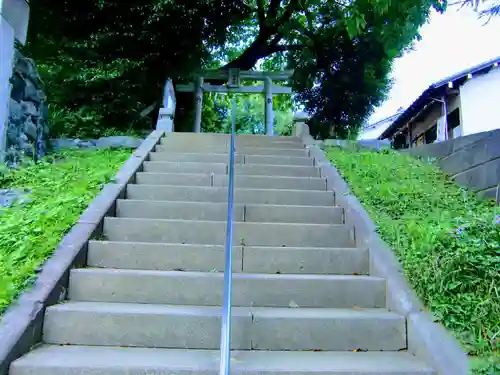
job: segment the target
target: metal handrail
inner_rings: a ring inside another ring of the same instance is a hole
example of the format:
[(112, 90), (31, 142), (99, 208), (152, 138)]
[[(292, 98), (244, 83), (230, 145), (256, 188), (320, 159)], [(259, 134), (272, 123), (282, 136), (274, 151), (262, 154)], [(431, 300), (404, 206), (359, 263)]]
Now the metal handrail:
[(232, 249), (233, 227), (233, 214), (234, 192), (234, 170), (235, 148), (235, 127), (236, 105), (234, 98), (232, 104), (232, 115), (231, 132), (229, 156), (229, 171), (227, 221), (226, 233), (225, 254), (224, 287), (224, 292), (222, 312), (221, 337), (220, 354), (220, 375), (230, 375), (230, 347), (231, 325), (232, 275)]

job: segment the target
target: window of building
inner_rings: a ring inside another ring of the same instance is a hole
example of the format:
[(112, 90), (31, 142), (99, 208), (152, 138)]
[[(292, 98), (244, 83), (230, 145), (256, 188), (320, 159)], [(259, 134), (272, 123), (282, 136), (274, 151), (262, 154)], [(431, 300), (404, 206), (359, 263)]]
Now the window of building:
[(427, 144), (435, 142), (437, 138), (437, 124), (436, 124), (433, 126), (424, 133), (425, 143)]
[(460, 115), (459, 108), (456, 108), (456, 109), (449, 113), (447, 117), (448, 129), (448, 138), (456, 138), (460, 136), (461, 136), (460, 117)]
[(409, 148), (409, 146), (407, 140), (407, 134), (405, 133), (400, 133), (394, 137), (392, 144), (395, 149), (404, 149)]

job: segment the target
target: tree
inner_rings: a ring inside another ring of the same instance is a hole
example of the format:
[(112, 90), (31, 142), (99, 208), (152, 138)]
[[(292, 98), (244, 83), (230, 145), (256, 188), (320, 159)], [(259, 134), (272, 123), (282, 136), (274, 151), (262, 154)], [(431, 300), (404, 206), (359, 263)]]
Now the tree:
[[(185, 0), (181, 1), (159, 0), (120, 2), (108, 0), (62, 1), (62, 6), (52, 7), (48, 0), (31, 0), (32, 10), (37, 16), (30, 28), (30, 51), (35, 58), (47, 67), (45, 76), (49, 77), (49, 93), (60, 105), (74, 109), (88, 108), (99, 112), (102, 123), (121, 126), (131, 122), (140, 125), (145, 112), (161, 96), (161, 86), (167, 76), (178, 82), (189, 79), (189, 73), (205, 68), (228, 68), (253, 69), (258, 63), (278, 69), (287, 64), (296, 70), (292, 80), (301, 100), (313, 117), (312, 125), (318, 135), (345, 135), (346, 131), (355, 132), (372, 107), (383, 99), (389, 84), (387, 77), (393, 59), (407, 47), (418, 33), (418, 29), (427, 19), (430, 7), (443, 10), (444, 0), (237, 0)], [(189, 107), (188, 96), (179, 96)]]
[(104, 127), (126, 129), (131, 126), (142, 127), (153, 122), (157, 111), (143, 112), (155, 102), (154, 110), (159, 106), (164, 82), (168, 76), (177, 82), (202, 66), (212, 62), (211, 50), (226, 43), (228, 26), (235, 27), (248, 17), (243, 2), (228, 0), (186, 0), (182, 2), (132, 0), (125, 3), (105, 0), (61, 1), (56, 8), (49, 0), (33, 0), (30, 4), (32, 14), (36, 14), (30, 24), (27, 51), (38, 62), (52, 106), (74, 114), (64, 118), (64, 129), (56, 129), (71, 136), (83, 131), (88, 134), (98, 133)]
[(462, 0), (451, 4), (454, 5), (459, 5), (462, 7), (472, 7), (474, 11), (478, 13), (480, 18), (487, 17), (489, 22), (489, 20), (491, 17), (500, 15), (500, 0)]

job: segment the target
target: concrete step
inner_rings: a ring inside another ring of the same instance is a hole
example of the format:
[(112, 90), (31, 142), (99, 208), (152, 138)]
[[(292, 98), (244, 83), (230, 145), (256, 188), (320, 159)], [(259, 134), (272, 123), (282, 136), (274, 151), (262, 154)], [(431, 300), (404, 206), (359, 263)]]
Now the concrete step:
[(227, 154), (229, 151), (229, 146), (223, 144), (215, 145), (211, 144), (179, 143), (167, 144), (169, 145), (161, 144), (156, 145), (154, 151), (158, 152), (181, 153), (206, 153)]
[[(222, 298), (224, 290), (223, 272), (191, 272), (90, 268), (70, 270), (69, 299), (73, 301), (108, 302), (216, 306), (222, 305)], [(306, 307), (349, 308), (356, 306), (363, 308), (382, 308), (386, 306), (386, 283), (384, 279), (368, 276), (336, 275), (307, 275), (238, 273), (233, 275), (233, 306), (282, 307)]]
[(369, 268), (369, 258), (368, 249), (352, 248), (319, 248), (297, 247), (271, 247), (245, 246), (243, 249), (243, 272), (252, 272), (278, 274), (327, 274), (364, 275), (368, 274)]
[(144, 172), (169, 173), (202, 173), (209, 174), (214, 173), (223, 174), (227, 174), (227, 164), (221, 163), (211, 163), (189, 162), (164, 162), (144, 161), (143, 168)]
[[(203, 245), (151, 243), (108, 241), (99, 241), (91, 240), (89, 243), (87, 264), (91, 267), (126, 269), (161, 270), (171, 271), (175, 270), (192, 271), (219, 272), (224, 270), (224, 257), (225, 249), (223, 245)], [(242, 272), (242, 246), (233, 246), (233, 272)]]
[[(218, 349), (220, 345), (220, 323), (221, 307), (213, 307), (135, 304), (91, 302), (70, 302), (48, 307), (45, 315), (43, 341), (49, 344), (61, 344), (106, 346), (206, 349)], [(406, 347), (405, 318), (383, 309), (331, 309), (234, 307), (232, 317), (231, 347), (235, 350), (356, 350), (354, 349), (396, 351)]]
[(283, 165), (306, 166), (314, 166), (314, 159), (308, 157), (286, 156), (260, 155), (244, 155), (244, 164), (256, 164), (258, 165), (262, 164), (269, 165)]
[[(304, 177), (286, 177), (264, 176), (242, 175), (236, 175), (234, 180), (236, 188), (268, 189), (307, 190), (326, 190), (326, 178)], [(136, 184), (159, 185), (172, 185), (195, 186), (214, 186), (223, 187), (228, 185), (228, 174), (212, 174), (170, 173), (156, 173), (138, 172), (136, 175)]]
[[(287, 148), (304, 148), (303, 143), (297, 140), (287, 139), (282, 139), (280, 140), (266, 137), (256, 138), (235, 138), (235, 147), (252, 147)], [(230, 143), (230, 136), (226, 137), (191, 137), (187, 138), (183, 137), (163, 137), (160, 142), (161, 145), (169, 146), (170, 145), (184, 145), (211, 146), (228, 146)]]
[[(215, 163), (229, 163), (229, 157), (228, 153), (219, 154), (201, 153), (184, 153), (162, 152), (153, 152), (149, 154), (150, 157), (150, 161), (169, 162), (192, 162)], [(251, 155), (235, 154), (235, 163), (242, 164), (258, 164), (281, 165), (313, 166), (313, 159), (308, 157), (261, 155)]]
[(304, 177), (321, 177), (319, 168), (311, 166), (278, 165), (250, 164), (245, 164), (241, 165), (235, 165), (235, 174), (250, 175), (275, 176)]
[[(229, 161), (229, 153), (199, 153), (193, 152), (189, 153), (167, 152), (150, 152), (149, 157), (150, 161), (159, 162), (190, 162), (213, 163), (222, 163), (227, 164)], [(244, 159), (243, 155), (235, 155), (235, 163), (243, 163)]]
[[(177, 186), (159, 185), (141, 185), (129, 184), (127, 187), (127, 199), (165, 201), (219, 202), (227, 202), (228, 191), (226, 187)], [(296, 205), (307, 206), (330, 206), (335, 204), (334, 193), (330, 191), (298, 190), (286, 189), (252, 189), (236, 188), (234, 197), (235, 203), (250, 204)]]
[[(136, 184), (153, 185), (161, 185), (184, 186), (212, 186), (214, 178), (212, 174), (206, 173), (158, 173), (138, 172), (136, 175)], [(220, 176), (227, 180), (228, 175), (224, 174)]]
[[(226, 223), (222, 221), (199, 221), (177, 220), (143, 219), (106, 217), (104, 223), (104, 233), (107, 240), (114, 241), (195, 244), (220, 245), (225, 244), (226, 232)], [(243, 222), (234, 222), (233, 245), (284, 247), (354, 247), (351, 231), (345, 225), (323, 224), (256, 223)]]
[(271, 148), (292, 149), (304, 149), (305, 147), (302, 142), (292, 141), (274, 141), (262, 142), (258, 140), (256, 141), (249, 141), (241, 140), (236, 139), (235, 146), (236, 150), (243, 148), (248, 148), (253, 147), (257, 148), (261, 147), (266, 148)]
[[(143, 375), (147, 374), (164, 375), (219, 375), (220, 350), (158, 349), (107, 347), (69, 346), (54, 346), (44, 345), (13, 363), (10, 370), (10, 375), (125, 375)], [(231, 374), (249, 374), (272, 375), (278, 374), (305, 375), (329, 374), (334, 375), (437, 375), (435, 371), (406, 352), (334, 352), (246, 351), (232, 351), (231, 356)]]
[[(140, 200), (128, 200), (117, 200), (117, 217), (165, 219), (223, 221), (227, 221), (227, 203), (190, 202), (179, 202)], [(343, 208), (336, 206), (308, 206), (262, 205), (250, 205), (236, 204), (233, 208), (234, 221), (249, 222), (305, 223), (314, 224), (343, 224), (344, 220)]]
[[(216, 146), (191, 144), (177, 144), (164, 145), (160, 144), (155, 147), (155, 152), (200, 153), (212, 153), (227, 154), (229, 150), (229, 146), (221, 145)], [(240, 146), (236, 148), (236, 154), (255, 155), (264, 155), (285, 156), (308, 157), (308, 151), (304, 148), (286, 148), (264, 147), (256, 147)]]
[[(128, 269), (154, 270), (211, 271), (223, 272), (224, 268), (224, 246), (210, 245), (200, 245), (98, 241), (90, 241), (88, 252), (88, 266), (93, 267)], [(323, 248), (271, 247), (233, 246), (233, 272), (244, 272), (278, 274), (326, 274), (367, 275), (369, 270), (368, 249), (348, 248)], [(243, 263), (243, 253), (245, 254)]]
[[(163, 138), (178, 139), (185, 139), (191, 141), (198, 139), (202, 140), (213, 139), (224, 139), (229, 140), (232, 135), (225, 133), (208, 133), (176, 132), (171, 133), (167, 133)], [(236, 134), (235, 140), (239, 140), (250, 141), (255, 140), (259, 143), (265, 142), (267, 140), (275, 142), (282, 141), (293, 141), (300, 142), (300, 138), (292, 136), (280, 136), (278, 135), (270, 136), (263, 134)]]
[[(310, 166), (275, 165), (253, 164), (236, 164), (234, 173), (244, 175), (280, 176), (301, 177), (320, 177), (320, 169)], [(227, 174), (228, 169), (227, 165), (222, 163), (180, 162), (163, 162), (145, 161), (143, 167), (144, 172), (163, 173), (208, 173)]]

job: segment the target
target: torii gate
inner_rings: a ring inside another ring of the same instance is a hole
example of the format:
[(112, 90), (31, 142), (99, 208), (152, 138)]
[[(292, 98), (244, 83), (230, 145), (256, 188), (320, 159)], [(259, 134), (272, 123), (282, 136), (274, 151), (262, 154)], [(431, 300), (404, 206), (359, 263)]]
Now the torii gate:
[[(241, 71), (238, 69), (230, 69), (228, 70), (206, 71), (196, 78), (195, 82), (190, 84), (177, 84), (176, 88), (178, 92), (194, 92), (196, 109), (195, 117), (194, 132), (201, 132), (201, 121), (203, 94), (205, 92), (236, 93), (261, 93), (265, 94), (265, 117), (266, 135), (270, 136), (274, 135), (274, 115), (272, 107), (273, 99), (273, 94), (292, 94), (291, 87), (273, 85), (272, 81), (286, 81), (292, 76), (293, 71), (272, 72), (252, 71)], [(212, 85), (208, 83), (204, 83), (204, 79), (218, 79), (227, 80), (227, 86), (216, 85)], [(240, 86), (240, 81), (264, 81), (264, 85), (252, 86)]]

